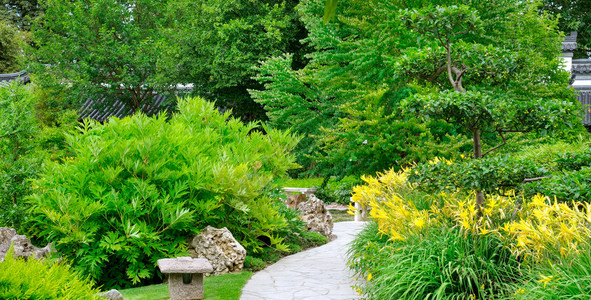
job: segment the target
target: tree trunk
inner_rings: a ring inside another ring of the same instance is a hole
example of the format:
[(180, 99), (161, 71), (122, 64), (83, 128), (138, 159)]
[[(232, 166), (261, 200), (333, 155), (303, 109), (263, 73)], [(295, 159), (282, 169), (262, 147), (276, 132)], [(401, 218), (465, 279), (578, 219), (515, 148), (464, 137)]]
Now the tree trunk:
[[(472, 131), (473, 137), (473, 147), (474, 159), (482, 159), (481, 133), (479, 129), (476, 129)], [(476, 209), (478, 213), (478, 217), (482, 215), (482, 208), (484, 204), (484, 195), (482, 190), (477, 188), (476, 193)]]

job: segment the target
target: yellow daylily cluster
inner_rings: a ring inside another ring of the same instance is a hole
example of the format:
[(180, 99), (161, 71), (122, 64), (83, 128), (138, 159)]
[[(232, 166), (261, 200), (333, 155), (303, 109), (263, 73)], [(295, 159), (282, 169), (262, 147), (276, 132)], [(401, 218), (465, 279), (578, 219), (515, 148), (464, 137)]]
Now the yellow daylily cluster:
[(520, 198), (512, 194), (508, 196), (494, 195), (487, 195), (481, 214), (476, 208), (474, 195), (462, 196), (455, 193), (442, 193), (432, 196), (432, 204), (429, 209), (418, 210), (414, 203), (400, 195), (408, 195), (414, 188), (407, 181), (408, 170), (397, 172), (390, 170), (375, 177), (367, 176), (362, 178), (367, 184), (353, 188), (353, 201), (371, 209), (370, 215), (377, 223), (381, 233), (388, 235), (393, 240), (403, 240), (412, 235), (421, 233), (425, 229), (436, 225), (447, 224), (461, 228), (464, 232), (479, 235), (494, 234), (505, 240), (515, 254), (527, 259), (542, 260), (548, 255), (558, 255), (565, 256), (577, 251), (579, 245), (590, 242), (591, 234), (591, 205), (575, 202), (570, 204), (551, 202), (547, 197), (538, 195), (529, 200)]
[[(353, 188), (353, 201), (362, 205), (363, 207), (370, 208), (370, 215), (377, 223), (381, 232), (388, 235), (392, 240), (403, 240), (410, 234), (414, 234), (418, 231), (435, 224), (436, 220), (429, 215), (429, 211), (416, 209), (413, 203), (405, 200), (401, 197), (399, 192), (405, 190), (412, 189), (412, 187), (407, 181), (407, 174), (408, 170), (397, 172), (391, 170), (384, 173), (379, 173), (377, 177), (367, 176), (361, 178), (368, 184), (361, 186), (357, 186)], [(355, 210), (351, 206), (349, 210)]]

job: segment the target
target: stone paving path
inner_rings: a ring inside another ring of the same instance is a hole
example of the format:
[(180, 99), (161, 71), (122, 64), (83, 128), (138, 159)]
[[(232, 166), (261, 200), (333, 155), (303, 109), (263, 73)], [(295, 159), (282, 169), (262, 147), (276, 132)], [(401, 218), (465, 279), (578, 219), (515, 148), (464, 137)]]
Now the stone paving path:
[(334, 224), (333, 234), (337, 235), (336, 239), (322, 246), (318, 247), (286, 257), (276, 263), (253, 275), (242, 290), (241, 300), (342, 300), (361, 299), (351, 286), (355, 284), (352, 272), (347, 268), (345, 253), (347, 249), (347, 245), (362, 228), (365, 222), (340, 222)]

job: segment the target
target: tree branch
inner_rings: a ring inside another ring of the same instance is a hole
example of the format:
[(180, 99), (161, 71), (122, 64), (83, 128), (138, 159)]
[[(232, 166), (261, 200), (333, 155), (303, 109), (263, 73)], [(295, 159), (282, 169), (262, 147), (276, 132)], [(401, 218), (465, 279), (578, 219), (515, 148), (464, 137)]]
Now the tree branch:
[(482, 157), (486, 156), (489, 153), (505, 145), (506, 144), (506, 140), (503, 134), (502, 135), (502, 131), (498, 131), (498, 132), (501, 137), (503, 141), (502, 143), (490, 149), (483, 154)]
[(523, 183), (526, 183), (533, 182), (545, 179), (551, 178), (553, 177), (551, 174), (550, 176), (546, 176), (533, 178), (527, 178), (523, 180)]

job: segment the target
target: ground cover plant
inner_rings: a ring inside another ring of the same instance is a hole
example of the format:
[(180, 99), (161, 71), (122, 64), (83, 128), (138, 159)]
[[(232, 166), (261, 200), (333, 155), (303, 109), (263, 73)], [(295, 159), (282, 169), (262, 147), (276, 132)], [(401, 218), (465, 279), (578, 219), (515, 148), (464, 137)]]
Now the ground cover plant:
[(270, 246), (287, 250), (277, 232), (288, 226), (284, 217), (279, 213), (268, 198), (259, 196), (263, 189), (274, 177), (284, 175), (286, 170), (294, 166), (293, 157), (287, 153), (298, 141), (290, 133), (268, 129), (266, 136), (256, 130), (256, 123), (244, 124), (230, 117), (229, 112), (220, 114), (213, 104), (199, 98), (188, 98), (179, 101), (179, 112), (169, 119), (165, 114), (153, 119), (141, 114), (120, 120), (112, 119), (104, 125), (91, 121), (85, 122), (78, 134), (69, 135), (67, 139), (72, 155), (64, 164), (48, 162), (39, 178), (33, 182), (35, 192), (31, 197), (31, 230), (37, 238), (53, 242), (54, 247), (63, 258), (71, 262), (73, 267), (105, 287), (137, 285), (161, 281), (155, 267), (158, 258), (179, 256), (185, 252), (187, 239), (207, 225), (227, 227), (249, 252), (258, 252), (266, 245), (256, 237), (266, 236)]

